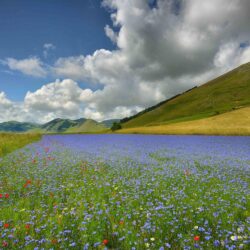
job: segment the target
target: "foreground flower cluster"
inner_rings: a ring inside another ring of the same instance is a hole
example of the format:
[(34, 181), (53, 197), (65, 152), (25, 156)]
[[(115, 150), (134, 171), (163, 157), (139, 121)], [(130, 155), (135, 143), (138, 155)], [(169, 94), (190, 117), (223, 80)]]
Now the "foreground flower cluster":
[(44, 136), (41, 141), (0, 159), (0, 249), (146, 249), (250, 249), (250, 206), (249, 202), (250, 146), (250, 137), (162, 136), (120, 135), (56, 135), (54, 136)]

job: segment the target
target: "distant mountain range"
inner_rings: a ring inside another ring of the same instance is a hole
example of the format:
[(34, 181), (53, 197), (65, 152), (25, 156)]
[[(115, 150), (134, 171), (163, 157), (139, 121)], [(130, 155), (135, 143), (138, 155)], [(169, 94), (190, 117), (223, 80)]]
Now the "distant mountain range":
[(0, 123), (0, 132), (18, 132), (22, 133), (27, 132), (53, 133), (84, 133), (99, 132), (107, 130), (112, 126), (113, 122), (119, 122), (119, 120), (117, 119), (106, 120), (102, 122), (98, 122), (94, 120), (90, 119), (82, 118), (76, 120), (64, 119), (57, 118), (47, 123), (43, 124), (39, 124), (24, 122), (11, 121), (7, 122)]

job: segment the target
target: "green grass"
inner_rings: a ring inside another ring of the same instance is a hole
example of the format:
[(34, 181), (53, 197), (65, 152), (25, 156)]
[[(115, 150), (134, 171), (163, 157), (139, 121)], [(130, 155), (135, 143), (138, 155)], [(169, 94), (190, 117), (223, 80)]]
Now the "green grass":
[(0, 133), (0, 157), (1, 157), (19, 148), (21, 148), (27, 144), (38, 140), (42, 137), (41, 136), (40, 134), (22, 134), (4, 133)]
[(162, 124), (205, 118), (234, 110), (243, 107), (250, 106), (250, 62), (234, 70), (211, 81), (201, 86), (183, 94), (169, 101), (150, 111), (140, 115), (122, 124), (123, 128), (128, 128)]

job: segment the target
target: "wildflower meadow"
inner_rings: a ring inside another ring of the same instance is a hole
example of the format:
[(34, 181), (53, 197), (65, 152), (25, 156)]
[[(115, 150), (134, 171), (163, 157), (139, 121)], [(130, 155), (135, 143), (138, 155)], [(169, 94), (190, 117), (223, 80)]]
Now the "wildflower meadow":
[(91, 249), (155, 249), (159, 250), (170, 249), (250, 249), (250, 204), (249, 200), (250, 154), (250, 137), (194, 136), (107, 135), (45, 135), (41, 140), (0, 158), (0, 249), (80, 249), (84, 250)]

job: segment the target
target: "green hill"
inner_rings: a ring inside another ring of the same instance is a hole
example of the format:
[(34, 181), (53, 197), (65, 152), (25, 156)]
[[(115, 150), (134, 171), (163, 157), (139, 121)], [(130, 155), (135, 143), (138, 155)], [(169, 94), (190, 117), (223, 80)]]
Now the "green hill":
[(63, 132), (72, 127), (77, 126), (83, 122), (81, 120), (80, 122), (76, 121), (67, 119), (63, 119), (57, 118), (41, 126), (41, 129), (48, 132)]
[(121, 120), (122, 126), (124, 128), (128, 128), (159, 125), (199, 119), (205, 118), (220, 114), (245, 107), (250, 106), (250, 63), (247, 63), (199, 87), (192, 89), (163, 102), (155, 106), (149, 108), (132, 117)]
[(10, 122), (6, 122), (0, 123), (0, 131), (3, 132), (26, 132), (33, 129), (37, 128), (39, 125), (31, 123), (25, 122), (9, 121)]
[(103, 124), (98, 122), (91, 119), (89, 119), (81, 118), (76, 120), (64, 119), (57, 118), (41, 126), (41, 127), (45, 132), (54, 133), (85, 133), (102, 131), (106, 129), (108, 128)]
[(103, 124), (96, 121), (94, 120), (88, 119), (83, 122), (83, 123), (76, 126), (71, 127), (64, 132), (69, 133), (80, 133), (97, 132), (107, 130), (107, 127)]
[(195, 134), (218, 135), (250, 135), (250, 106), (236, 110), (235, 110), (218, 115), (207, 118), (196, 120), (186, 121), (175, 123), (165, 124), (153, 126), (144, 126), (131, 128), (127, 128), (117, 131), (120, 133), (124, 133), (157, 134)]

